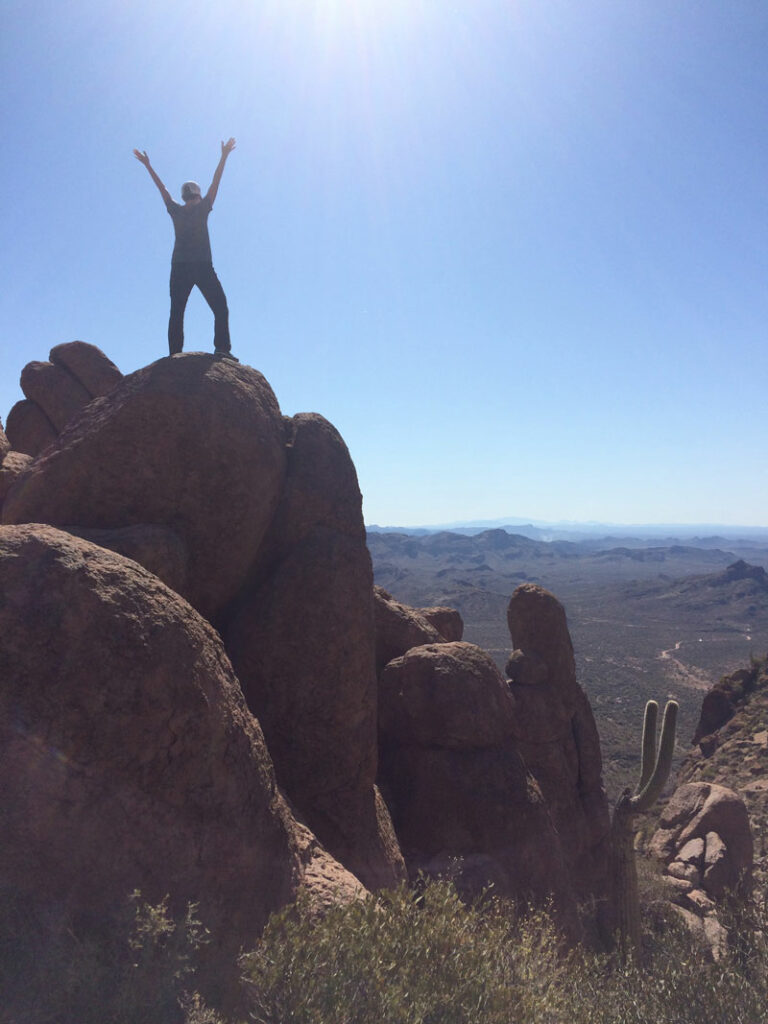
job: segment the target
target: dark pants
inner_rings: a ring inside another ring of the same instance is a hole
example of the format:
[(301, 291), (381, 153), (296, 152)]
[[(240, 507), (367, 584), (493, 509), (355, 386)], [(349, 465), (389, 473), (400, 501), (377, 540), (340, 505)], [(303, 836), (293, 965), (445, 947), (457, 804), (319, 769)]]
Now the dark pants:
[(215, 320), (214, 331), (214, 346), (216, 351), (229, 352), (231, 348), (228, 321), (228, 308), (224, 291), (211, 263), (189, 262), (187, 263), (173, 263), (171, 268), (170, 285), (171, 306), (168, 333), (169, 349), (171, 355), (182, 351), (184, 338), (183, 331), (184, 311), (193, 286), (197, 286), (213, 312)]

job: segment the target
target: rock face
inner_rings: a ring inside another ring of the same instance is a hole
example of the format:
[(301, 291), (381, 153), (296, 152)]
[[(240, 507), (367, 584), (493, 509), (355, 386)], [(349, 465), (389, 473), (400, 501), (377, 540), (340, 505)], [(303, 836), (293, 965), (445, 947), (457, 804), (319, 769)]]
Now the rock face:
[(209, 355), (191, 355), (163, 359), (125, 378), (108, 396), (92, 401), (31, 466), (10, 491), (3, 506), (3, 523), (43, 522), (58, 526), (107, 529), (142, 524), (156, 524), (173, 529), (188, 550), (187, 599), (213, 624), (240, 590), (275, 510), (283, 482), (285, 458), (282, 419), (272, 390), (259, 372)]
[(0, 876), (5, 884), (79, 913), (106, 914), (136, 886), (154, 902), (170, 891), (176, 908), (188, 899), (199, 900), (202, 917), (231, 955), (256, 937), (268, 914), (294, 896), (302, 885), (326, 898), (329, 887), (346, 898), (360, 891), (359, 886), (292, 817), (276, 785), (273, 769), (258, 723), (249, 712), (218, 635), (189, 605), (136, 563), (57, 530), (35, 525), (0, 527), (0, 771), (1, 813)]
[(0, 463), (1, 465), (10, 448), (10, 443), (4, 430), (2, 425), (2, 421), (0, 421)]
[(13, 449), (19, 453), (36, 456), (57, 438), (57, 432), (48, 418), (39, 406), (28, 399), (22, 399), (13, 406), (8, 414), (6, 426), (7, 437)]
[(573, 934), (577, 934), (574, 893), (569, 887), (563, 850), (537, 785), (526, 771), (513, 738), (515, 704), (491, 657), (470, 643), (455, 642), (417, 646), (387, 665), (380, 678), (379, 707), (382, 752), (380, 774), (410, 873), (452, 874), (461, 890), (475, 896), (493, 882), (497, 894), (541, 901), (554, 891), (562, 924)]
[(415, 647), (388, 664), (381, 675), (379, 686), (379, 729), (389, 744), (464, 750), (494, 746), (511, 737), (513, 732), (514, 703), (504, 681), (490, 656), (473, 644), (457, 642)]
[[(4, 523), (47, 522), (138, 561), (191, 603), (224, 636), (250, 706), (262, 721), (281, 785), (324, 842), (370, 887), (394, 884), (405, 872), (387, 810), (376, 790), (376, 706), (371, 565), (365, 542), (357, 477), (343, 441), (323, 417), (306, 414), (284, 420), (266, 380), (254, 369), (204, 354), (187, 354), (159, 361), (123, 379), (104, 396), (89, 401), (48, 448), (17, 475), (2, 507)], [(93, 390), (109, 388), (110, 370), (90, 361), (92, 353), (76, 345), (54, 350), (52, 368), (75, 367)], [(29, 379), (42, 371), (26, 368)]]
[[(267, 381), (255, 370), (211, 355), (191, 353), (161, 360), (124, 378), (94, 347), (76, 343), (52, 350), (50, 362), (29, 365), (22, 374), (28, 397), (14, 409), (19, 432), (1, 448), (0, 607), (0, 783), (3, 835), (16, 837), (0, 851), (0, 871), (19, 887), (99, 914), (137, 885), (148, 898), (197, 899), (220, 948), (251, 941), (268, 913), (305, 888), (321, 903), (398, 883), (409, 872), (453, 873), (464, 891), (477, 893), (493, 881), (498, 893), (541, 900), (554, 892), (563, 926), (578, 936), (576, 903), (606, 896), (608, 824), (597, 735), (588, 702), (576, 679), (564, 612), (553, 597), (535, 586), (518, 588), (508, 610), (514, 644), (507, 684), (488, 655), (462, 640), (462, 618), (449, 608), (409, 609), (374, 587), (355, 470), (343, 440), (327, 421), (313, 413), (283, 418)], [(705, 836), (702, 871), (721, 872), (716, 843)]]
[(66, 425), (94, 397), (107, 394), (123, 377), (113, 362), (96, 346), (79, 341), (54, 346), (50, 353), (50, 361), (29, 363), (22, 371), (21, 386), (26, 398), (14, 406), (8, 417), (9, 439), (15, 451), (35, 456), (51, 443)]
[(451, 642), (462, 640), (464, 628), (462, 617), (456, 609), (442, 606), (417, 609), (419, 613), (430, 625), (435, 627), (445, 640)]
[(691, 931), (708, 944), (714, 958), (719, 958), (727, 946), (728, 936), (718, 917), (718, 904), (726, 897), (744, 898), (751, 892), (753, 861), (753, 843), (748, 813), (743, 800), (733, 791), (723, 786), (700, 782), (680, 785), (661, 814), (658, 829), (652, 838), (649, 849), (665, 866), (670, 899)]
[(760, 672), (757, 663), (746, 669), (741, 669), (721, 679), (704, 696), (699, 720), (692, 742), (700, 745), (703, 752), (709, 755), (720, 743), (719, 730), (731, 720), (746, 696), (756, 688)]
[(17, 479), (26, 469), (32, 460), (30, 456), (14, 451), (9, 451), (5, 456), (0, 463), (0, 509), (7, 494)]
[[(518, 647), (510, 658), (511, 683), (503, 679), (490, 656), (472, 644), (433, 640), (426, 614), (399, 604), (379, 588), (376, 595), (378, 660), (411, 644), (404, 654), (389, 659), (379, 674), (380, 779), (410, 872), (452, 873), (463, 890), (475, 894), (493, 882), (496, 893), (540, 901), (554, 892), (562, 923), (572, 937), (582, 937), (575, 905), (593, 899), (600, 905), (599, 918), (607, 921), (609, 836), (608, 808), (603, 788), (599, 740), (587, 698), (576, 682), (573, 653), (562, 607), (549, 593), (528, 584), (514, 592), (508, 616)], [(452, 620), (440, 611), (438, 619), (450, 633)]]
[(560, 839), (569, 876), (581, 898), (594, 897), (599, 903), (608, 899), (609, 813), (602, 781), (602, 763), (599, 738), (588, 699), (576, 680), (574, 656), (563, 607), (551, 593), (528, 582), (517, 588), (509, 602), (507, 619), (515, 649), (507, 665), (509, 686), (515, 704), (513, 737), (527, 767), (539, 785)]
[(248, 702), (262, 724), (281, 785), (325, 845), (371, 889), (394, 884), (404, 876), (404, 867), (386, 808), (374, 788), (377, 758), (372, 581), (370, 558), (365, 543), (360, 494), (355, 469), (342, 439), (328, 422), (315, 414), (301, 414), (288, 423), (287, 473), (281, 499), (244, 596), (225, 630), (226, 644)]
[(434, 624), (429, 621), (418, 610), (397, 602), (385, 589), (374, 585), (374, 606), (376, 641), (376, 668), (379, 673), (389, 661), (404, 654), (410, 649), (417, 646), (442, 642), (445, 638)]
[(123, 375), (114, 363), (96, 346), (80, 341), (74, 341), (58, 345), (51, 349), (49, 356), (50, 362), (65, 370), (81, 384), (91, 398), (106, 395), (121, 381)]
[(703, 889), (710, 898), (718, 900), (728, 891), (744, 894), (750, 890), (753, 859), (753, 843), (748, 813), (743, 800), (733, 791), (723, 786), (701, 782), (679, 786), (662, 813), (658, 828), (651, 841), (650, 852), (665, 863), (669, 874), (690, 881), (693, 889)]

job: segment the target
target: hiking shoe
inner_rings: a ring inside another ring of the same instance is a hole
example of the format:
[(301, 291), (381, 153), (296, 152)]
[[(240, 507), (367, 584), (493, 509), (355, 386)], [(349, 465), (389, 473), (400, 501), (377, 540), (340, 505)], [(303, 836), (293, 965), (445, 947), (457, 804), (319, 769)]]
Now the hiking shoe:
[(238, 358), (234, 356), (231, 352), (227, 351), (219, 350), (215, 350), (215, 354), (219, 356), (220, 358), (224, 358), (236, 363), (240, 362)]

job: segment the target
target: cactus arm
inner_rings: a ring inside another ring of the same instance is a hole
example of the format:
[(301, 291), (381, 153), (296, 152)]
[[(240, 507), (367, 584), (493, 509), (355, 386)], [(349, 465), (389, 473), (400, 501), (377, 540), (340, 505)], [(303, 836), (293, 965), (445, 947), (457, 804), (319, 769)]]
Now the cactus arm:
[(633, 796), (630, 788), (624, 791), (615, 806), (611, 829), (613, 904), (620, 954), (623, 960), (639, 954), (641, 937), (639, 897), (634, 845), (634, 818), (637, 813), (647, 810), (659, 796), (670, 773), (673, 755), (678, 704), (669, 700), (665, 709), (658, 752), (655, 751), (658, 704), (649, 701), (645, 712), (643, 733), (640, 780)]
[[(669, 701), (665, 709), (658, 751), (652, 773), (637, 794), (631, 798), (632, 812), (637, 813), (648, 810), (659, 797), (669, 776), (673, 756), (678, 705), (676, 701)], [(646, 718), (655, 716), (652, 712), (650, 717), (646, 709)], [(655, 721), (654, 730), (653, 743), (655, 743)]]
[(641, 769), (640, 778), (635, 791), (635, 795), (639, 794), (645, 787), (652, 776), (656, 757), (656, 737), (658, 713), (658, 705), (656, 701), (648, 701), (645, 710), (642, 738), (641, 753)]

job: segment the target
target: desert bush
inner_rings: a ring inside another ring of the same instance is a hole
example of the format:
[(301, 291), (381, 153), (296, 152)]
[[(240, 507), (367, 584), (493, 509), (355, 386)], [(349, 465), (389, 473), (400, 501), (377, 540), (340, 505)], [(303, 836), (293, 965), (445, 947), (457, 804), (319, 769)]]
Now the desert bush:
[(581, 949), (565, 954), (550, 918), (543, 912), (517, 914), (511, 906), (490, 899), (482, 906), (464, 906), (448, 882), (429, 883), (419, 898), (405, 888), (334, 911), (319, 920), (305, 902), (274, 916), (257, 948), (242, 960), (253, 1020), (262, 1024), (621, 1024), (764, 1024), (768, 1019), (768, 984), (765, 949), (760, 938), (767, 923), (765, 914), (748, 929), (740, 947), (715, 964), (659, 896), (642, 922), (644, 958), (622, 963), (617, 957)]
[(257, 948), (241, 960), (255, 1021), (264, 1024), (352, 1024), (371, 1021), (380, 1024), (463, 1024), (467, 1022), (508, 1023), (532, 1018), (535, 1007), (558, 1013), (558, 978), (567, 966), (559, 952), (557, 934), (545, 914), (520, 921), (498, 902), (486, 899), (481, 907), (463, 905), (451, 883), (431, 882), (418, 895), (406, 887), (336, 909), (319, 919), (304, 901), (272, 918)]
[[(729, 925), (735, 942), (718, 963), (693, 939), (667, 903), (652, 870), (640, 870), (640, 893), (644, 903), (642, 957), (622, 964), (618, 957), (581, 948), (567, 952), (546, 910), (522, 911), (489, 895), (475, 905), (464, 905), (450, 882), (428, 882), (414, 890), (405, 887), (333, 909), (320, 917), (304, 899), (273, 916), (256, 948), (242, 958), (244, 1016), (257, 1024), (768, 1024), (768, 915), (765, 899), (733, 909)], [(178, 920), (171, 917), (166, 901), (151, 907), (135, 893), (109, 937), (86, 939), (53, 913), (31, 912), (24, 902), (5, 896), (0, 903), (0, 1022), (13, 1024), (230, 1024), (192, 991), (197, 957), (206, 939), (192, 904)]]
[(185, 914), (176, 921), (169, 912), (167, 898), (155, 906), (143, 901), (139, 892), (131, 893), (122, 912), (107, 926), (75, 926), (65, 914), (49, 907), (36, 907), (16, 893), (0, 892), (0, 1024), (148, 1024), (222, 1024), (218, 1018), (191, 989), (198, 953), (209, 938), (197, 918), (195, 904), (188, 904)]

